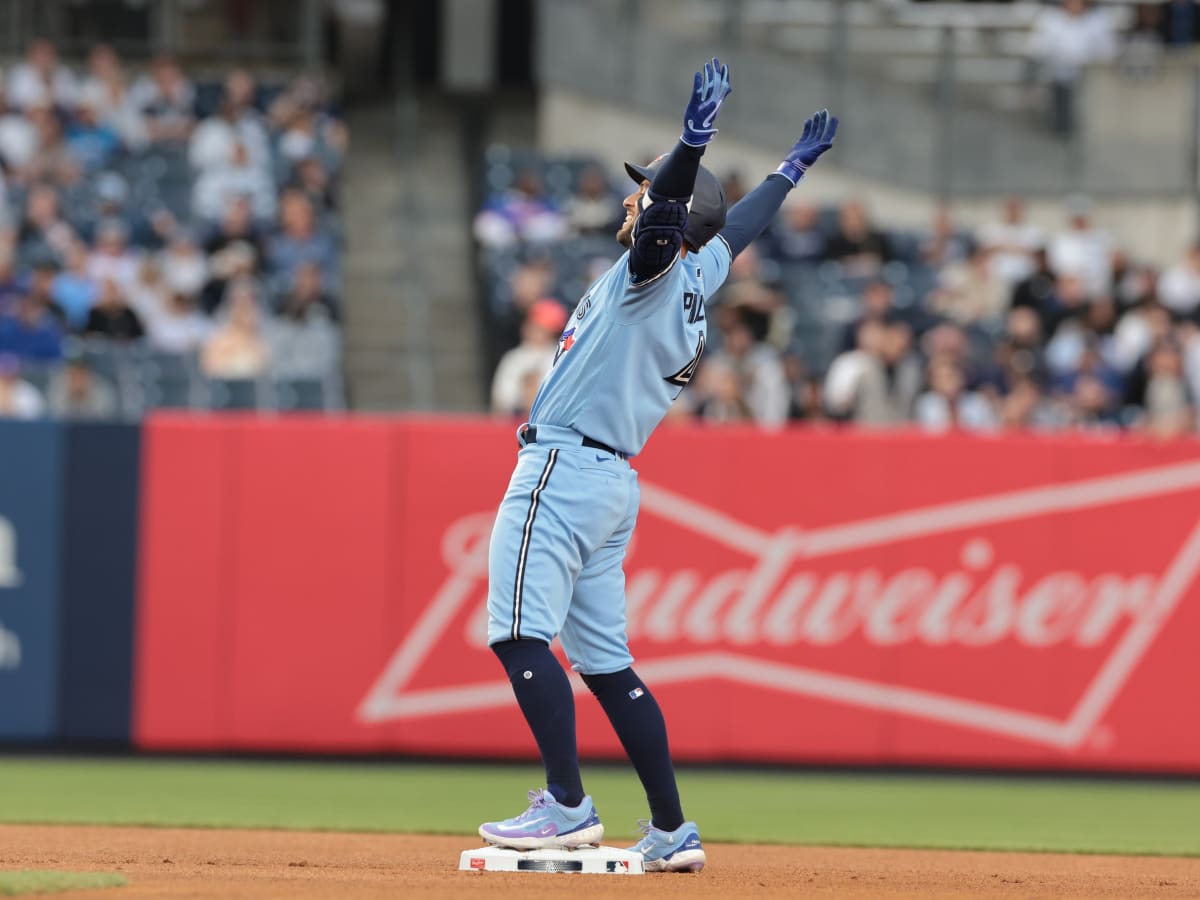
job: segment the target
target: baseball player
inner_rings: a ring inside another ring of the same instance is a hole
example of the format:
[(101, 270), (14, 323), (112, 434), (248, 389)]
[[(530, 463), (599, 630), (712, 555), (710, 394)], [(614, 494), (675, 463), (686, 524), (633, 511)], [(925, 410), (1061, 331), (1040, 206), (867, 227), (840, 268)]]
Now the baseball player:
[(560, 339), (554, 364), (542, 381), (526, 425), (519, 430), (517, 464), (495, 522), (489, 554), (489, 644), (505, 668), (546, 768), (547, 787), (530, 792), (528, 809), (513, 818), (480, 825), (479, 834), (490, 843), (520, 849), (577, 847), (600, 842), (604, 830), (591, 798), (584, 793), (577, 754), (574, 700), (567, 676), (549, 648), (559, 636), (567, 656), (603, 708), (645, 788), (651, 815), (636, 846), (649, 871), (699, 871), (706, 861), (696, 823), (684, 820), (661, 709), (634, 670), (627, 643), (623, 561), (639, 508), (637, 473), (628, 465), (696, 372), (707, 340), (705, 300), (723, 284), (733, 258), (763, 231), (808, 168), (832, 145), (838, 122), (823, 110), (806, 121), (802, 135), (775, 172), (727, 213), (721, 182), (699, 162), (717, 131), (713, 123), (730, 89), (729, 69), (715, 58), (696, 74), (680, 140), (672, 151), (647, 167), (625, 164), (638, 188), (623, 201), (627, 216), (616, 238), (628, 251), (585, 292)]

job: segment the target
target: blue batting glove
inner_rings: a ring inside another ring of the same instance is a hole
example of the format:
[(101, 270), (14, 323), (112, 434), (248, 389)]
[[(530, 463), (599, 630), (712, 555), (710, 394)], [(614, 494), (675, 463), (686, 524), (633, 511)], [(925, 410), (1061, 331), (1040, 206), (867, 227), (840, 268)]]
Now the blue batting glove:
[(731, 91), (728, 65), (722, 65), (715, 56), (710, 63), (705, 63), (702, 71), (695, 73), (693, 91), (685, 112), (682, 141), (690, 146), (700, 147), (709, 143), (717, 133), (717, 129), (712, 127), (722, 103)]
[(813, 165), (822, 154), (831, 148), (838, 128), (839, 121), (837, 117), (831, 117), (825, 108), (806, 120), (801, 136), (780, 165), (777, 170), (795, 186), (804, 176), (809, 167)]

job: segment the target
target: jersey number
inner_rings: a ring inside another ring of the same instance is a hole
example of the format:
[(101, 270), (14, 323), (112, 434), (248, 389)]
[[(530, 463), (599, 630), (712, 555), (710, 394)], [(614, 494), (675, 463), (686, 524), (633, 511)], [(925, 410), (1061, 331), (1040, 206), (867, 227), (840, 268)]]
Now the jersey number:
[(693, 324), (705, 320), (704, 301), (703, 295), (691, 292), (684, 292), (683, 299), (684, 310), (689, 313), (688, 323)]
[(665, 378), (667, 382), (682, 389), (688, 385), (695, 374), (705, 347), (706, 337), (703, 331), (699, 336), (694, 356), (687, 365), (672, 375)]

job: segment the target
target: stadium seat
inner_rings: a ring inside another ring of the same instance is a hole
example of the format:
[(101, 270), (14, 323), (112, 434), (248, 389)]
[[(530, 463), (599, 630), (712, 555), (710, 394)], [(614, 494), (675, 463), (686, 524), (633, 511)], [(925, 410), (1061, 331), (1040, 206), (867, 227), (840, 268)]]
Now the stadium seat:
[(330, 385), (323, 379), (312, 378), (279, 379), (273, 383), (276, 408), (282, 411), (325, 411), (333, 407)]
[(270, 408), (261, 383), (254, 379), (213, 379), (208, 382), (208, 407), (214, 410), (257, 410)]

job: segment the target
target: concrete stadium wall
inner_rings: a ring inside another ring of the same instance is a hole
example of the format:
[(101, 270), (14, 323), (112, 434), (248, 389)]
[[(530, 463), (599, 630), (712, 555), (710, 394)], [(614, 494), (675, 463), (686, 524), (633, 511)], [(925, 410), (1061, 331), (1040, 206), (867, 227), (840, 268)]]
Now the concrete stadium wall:
[[(551, 154), (594, 154), (616, 172), (625, 159), (648, 159), (670, 148), (678, 138), (679, 124), (669, 118), (651, 115), (565, 89), (548, 87), (541, 92), (537, 144), (543, 152)], [(1094, 204), (1094, 219), (1111, 232), (1120, 246), (1127, 248), (1135, 257), (1162, 266), (1177, 261), (1188, 244), (1197, 237), (1197, 211), (1193, 198), (1182, 196), (1177, 199), (1100, 198)], [(852, 196), (864, 199), (878, 220), (894, 228), (927, 229), (938, 200), (928, 193), (909, 190), (822, 162), (793, 196), (821, 204), (835, 204)], [(720, 173), (739, 168), (749, 184), (775, 169), (786, 147), (766, 148), (724, 129), (705, 162)], [(1002, 195), (978, 195), (955, 199), (950, 208), (962, 226), (977, 226), (996, 219)], [(1070, 192), (1026, 197), (1030, 220), (1050, 233), (1064, 225), (1063, 202)]]

